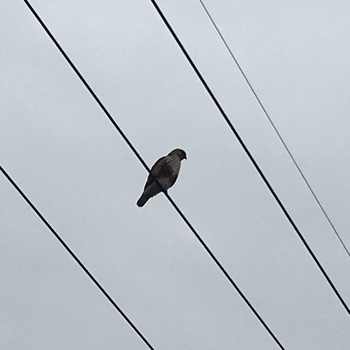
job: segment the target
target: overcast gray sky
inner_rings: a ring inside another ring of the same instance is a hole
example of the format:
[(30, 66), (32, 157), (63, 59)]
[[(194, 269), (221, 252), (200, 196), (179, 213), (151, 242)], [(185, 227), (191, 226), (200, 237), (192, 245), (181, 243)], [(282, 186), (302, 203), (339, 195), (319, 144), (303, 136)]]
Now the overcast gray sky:
[[(6, 0), (0, 4), (1, 127), (0, 132), (0, 162), (156, 349), (177, 350), (278, 349), (275, 343), (220, 272), (163, 195), (152, 198), (142, 210), (135, 203), (143, 188), (147, 173), (69, 67), (22, 1)], [(185, 149), (189, 159), (183, 162), (179, 179), (169, 193), (223, 264), (287, 350), (348, 350), (350, 346), (349, 317), (282, 213), (190, 67), (149, 1), (32, 0), (33, 5), (150, 167), (160, 157), (176, 147)], [(350, 99), (350, 3), (346, 1), (251, 1), (205, 0), (208, 8), (345, 242), (350, 247), (349, 161)], [(103, 296), (2, 175), (0, 181), (0, 265), (0, 349), (27, 349), (146, 349), (145, 345)], [(221, 42), (197, 0), (160, 0), (159, 4), (234, 124), (346, 302), (350, 304), (350, 260), (323, 216)]]

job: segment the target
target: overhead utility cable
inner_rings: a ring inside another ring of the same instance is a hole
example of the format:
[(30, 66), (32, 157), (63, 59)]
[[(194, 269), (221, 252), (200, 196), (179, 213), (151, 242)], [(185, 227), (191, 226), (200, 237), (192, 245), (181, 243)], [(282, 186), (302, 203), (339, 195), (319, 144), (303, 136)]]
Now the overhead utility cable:
[(350, 253), (339, 233), (317, 196), (293, 155), (290, 150), (277, 128), (258, 95), (253, 87), (235, 56), (226, 41), (221, 32), (210, 13), (205, 5), (202, 0), (198, 0), (202, 6), (210, 20), (225, 46), (240, 72), (254, 96), (264, 113), (273, 129), (277, 135), (280, 141), (284, 147), (299, 173), (312, 195), (336, 236), (346, 252), (350, 258)]
[(172, 28), (155, 0), (151, 0), (151, 2), (160, 16), (166, 26), (188, 61), (211, 98), (231, 130), (262, 179), (283, 212), (314, 261), (320, 270), (337, 297), (349, 315), (350, 315), (350, 310), (346, 303), (321, 264), (305, 239), (299, 229), (279, 198), (261, 169), (245, 144), (238, 132), (233, 125), (217, 99), (188, 53)]
[(7, 179), (36, 214), (51, 232), (60, 243), (88, 276), (102, 293), (120, 314), (124, 319), (132, 328), (136, 333), (148, 347), (150, 349), (155, 350), (150, 343), (134, 324), (127, 316), (112, 298), (77, 256), (65, 242), (57, 232), (26, 195), (5, 170), (1, 165), (0, 170)]
[[(147, 171), (150, 173), (150, 169), (127, 137), (116, 122), (90, 86), (75, 66), (43, 21), (31, 5), (28, 0), (23, 0), (57, 48), (63, 56), (84, 85), (108, 118), (112, 124), (117, 130), (124, 140)], [(281, 349), (285, 349), (275, 335), (250, 302), (223, 266), (209, 248), (186, 217), (168, 194), (166, 191), (163, 192), (175, 209), (210, 256), (230, 283), (247, 305), (280, 348)]]

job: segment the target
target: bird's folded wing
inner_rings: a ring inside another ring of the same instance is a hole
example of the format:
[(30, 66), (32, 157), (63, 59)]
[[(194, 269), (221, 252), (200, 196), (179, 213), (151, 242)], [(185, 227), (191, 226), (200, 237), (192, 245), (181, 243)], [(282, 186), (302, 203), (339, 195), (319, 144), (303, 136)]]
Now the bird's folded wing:
[(151, 174), (149, 174), (147, 181), (145, 185), (145, 188), (152, 184), (155, 178), (160, 178), (162, 177), (171, 176), (171, 170), (168, 165), (167, 159), (167, 156), (164, 156), (159, 159), (156, 162), (152, 167), (151, 170)]

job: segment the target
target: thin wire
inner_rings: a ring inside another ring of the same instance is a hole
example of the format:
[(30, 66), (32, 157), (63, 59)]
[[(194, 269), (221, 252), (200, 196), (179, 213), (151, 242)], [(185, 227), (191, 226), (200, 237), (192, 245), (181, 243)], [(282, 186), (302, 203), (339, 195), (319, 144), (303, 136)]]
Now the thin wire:
[(133, 329), (148, 347), (150, 349), (155, 350), (152, 346), (142, 333), (138, 329), (117, 304), (92, 274), (85, 266), (82, 262), (77, 256), (65, 242), (51, 225), (35, 206), (21, 189), (15, 182), (12, 178), (5, 170), (1, 165), (0, 169), (3, 174), (12, 185), (46, 226), (52, 233), (55, 237), (67, 251), (71, 256), (88, 276), (102, 293), (114, 307), (121, 315), (124, 319)]
[(247, 147), (228, 117), (212, 91), (191, 58), (164, 15), (155, 0), (150, 0), (166, 26), (188, 61), (211, 98), (240, 144), (246, 154), (250, 160), (281, 209), (297, 234), (314, 261), (320, 270), (332, 289), (347, 312), (350, 316), (350, 310), (346, 303), (340, 294), (330, 278), (305, 239), (299, 229), (274, 190), (261, 169)]
[[(100, 107), (131, 149), (136, 157), (137, 157), (147, 171), (150, 173), (150, 169), (132, 144), (113, 118), (84, 78), (83, 77), (73, 63), (39, 16), (31, 5), (27, 0), (23, 0), (55, 45), (61, 53), (87, 89)], [(285, 349), (269, 327), (243, 293), (223, 266), (212, 252), (186, 217), (168, 194), (167, 192), (163, 191), (165, 195), (177, 212), (187, 225), (206, 251), (210, 256), (230, 283), (267, 331), (282, 350)]]
[(271, 125), (288, 154), (308, 188), (316, 202), (326, 218), (326, 219), (349, 257), (350, 257), (350, 253), (344, 242), (341, 237), (327, 213), (320, 201), (316, 195), (310, 184), (287, 145), (281, 135), (273, 121), (255, 90), (246, 75), (238, 61), (223, 36), (220, 30), (202, 0), (198, 0), (202, 6), (221, 39), (240, 72), (250, 89)]

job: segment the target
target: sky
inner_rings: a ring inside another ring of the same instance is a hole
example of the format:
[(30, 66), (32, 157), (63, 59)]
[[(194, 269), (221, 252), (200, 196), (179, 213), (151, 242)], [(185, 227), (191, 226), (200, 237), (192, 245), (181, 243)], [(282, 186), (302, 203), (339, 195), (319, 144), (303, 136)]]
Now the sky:
[[(220, 349), (269, 350), (279, 348), (211, 259), (162, 193), (151, 200), (142, 208), (135, 206), (147, 177), (146, 171), (66, 62), (22, 1), (1, 1), (0, 10), (1, 75), (0, 160), (1, 164), (152, 345), (156, 349)], [(116, 121), (149, 166), (176, 147), (183, 148), (187, 154), (176, 184), (168, 192), (286, 349), (311, 350), (350, 349), (349, 317), (266, 187), (149, 1), (32, 0), (32, 4)], [(207, 7), (346, 245), (350, 247), (349, 187), (350, 73), (350, 5), (348, 1), (307, 0), (302, 2), (204, 0)], [(140, 350), (148, 348), (74, 261), (4, 177), (0, 175), (0, 278), (0, 349), (28, 349), (125, 349)], [(199, 1), (178, 1), (160, 0), (159, 5), (239, 133), (347, 304), (350, 305), (350, 259), (336, 237), (211, 24)]]

